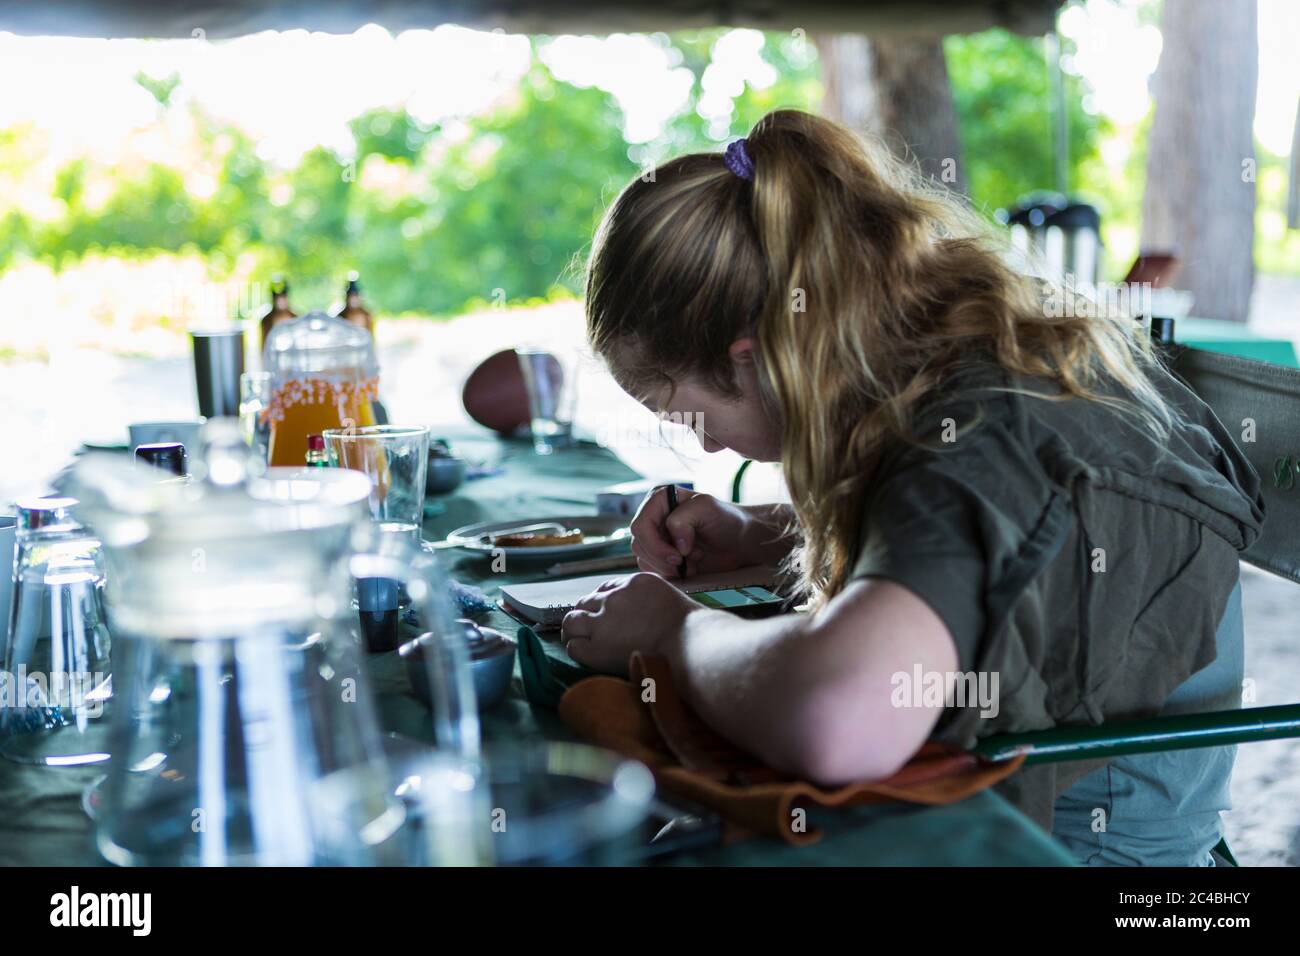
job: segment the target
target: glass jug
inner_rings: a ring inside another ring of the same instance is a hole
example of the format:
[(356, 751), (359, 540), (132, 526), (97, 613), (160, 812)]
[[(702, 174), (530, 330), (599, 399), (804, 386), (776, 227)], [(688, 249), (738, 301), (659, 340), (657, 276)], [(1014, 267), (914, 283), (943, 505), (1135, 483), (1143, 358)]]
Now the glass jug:
[[(118, 698), (110, 740), (111, 758), (96, 817), (96, 843), (108, 861), (125, 865), (317, 865), (402, 864), (412, 859), (406, 809), (393, 790), (357, 634), (356, 582), (377, 576), (400, 581), (428, 624), (447, 637), (428, 674), (449, 697), (434, 717), (439, 752), (471, 767), (479, 742), (472, 683), (445, 586), (428, 553), (389, 540), (375, 541), (367, 511), (368, 479), (343, 469), (271, 469), (257, 476), (236, 422), (229, 418), (206, 425), (194, 483), (163, 485), (110, 456), (84, 456), (71, 473), (87, 518), (100, 534), (109, 568), (106, 600), (114, 644)], [(422, 848), (419, 858), (448, 863), (479, 863), (470, 828), (441, 827), (436, 848)], [(459, 775), (465, 800), (472, 795)]]
[(323, 434), (326, 429), (369, 426), (376, 423), (373, 403), (378, 395), (378, 371), (373, 339), (367, 331), (343, 320), (317, 312), (276, 325), (270, 332), (264, 350), (264, 370), (271, 375), (271, 396), (264, 414), (269, 424), (269, 465), (295, 467), (304, 465), (309, 434)]

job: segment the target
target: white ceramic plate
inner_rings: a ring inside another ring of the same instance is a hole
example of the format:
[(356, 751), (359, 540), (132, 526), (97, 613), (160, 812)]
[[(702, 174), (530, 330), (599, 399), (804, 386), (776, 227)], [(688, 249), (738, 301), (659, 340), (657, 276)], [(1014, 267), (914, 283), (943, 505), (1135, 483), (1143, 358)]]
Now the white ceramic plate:
[[(567, 558), (597, 552), (617, 542), (628, 540), (631, 534), (624, 516), (582, 515), (578, 516), (542, 516), (533, 518), (477, 523), (456, 529), (447, 536), (445, 545), (488, 554), (499, 551), (509, 559)], [(583, 531), (585, 538), (581, 543), (549, 546), (495, 548), (487, 536), (527, 526), (552, 522)]]

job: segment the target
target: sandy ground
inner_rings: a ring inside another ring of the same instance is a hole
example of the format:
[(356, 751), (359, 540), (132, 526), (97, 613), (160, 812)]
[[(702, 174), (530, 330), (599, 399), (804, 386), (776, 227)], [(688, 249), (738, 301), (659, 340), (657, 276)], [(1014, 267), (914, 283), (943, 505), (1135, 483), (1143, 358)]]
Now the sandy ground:
[[(1242, 745), (1238, 749), (1232, 784), (1233, 810), (1226, 815), (1228, 841), (1241, 864), (1300, 866), (1300, 740), (1282, 740)], [(1256, 699), (1252, 707), (1296, 703), (1300, 696), (1300, 633), (1300, 586), (1243, 564), (1243, 604), (1245, 623), (1245, 677), (1254, 683)]]
[[(0, 420), (5, 436), (0, 464), (0, 507), (22, 494), (38, 492), (83, 439), (125, 441), (127, 422), (192, 417), (197, 411), (189, 360), (124, 358), (88, 348), (51, 349), (50, 362), (0, 362)], [(561, 304), (530, 312), (491, 311), (441, 324), (414, 320), (382, 323), (380, 336), (381, 390), (394, 421), (442, 425), (467, 422), (459, 401), (459, 384), (478, 361), (500, 348), (526, 342), (556, 348), (581, 346), (581, 316), (575, 304)], [(725, 495), (739, 459), (729, 454), (708, 456), (671, 426), (661, 428), (652, 415), (623, 395), (589, 357), (580, 380), (579, 427), (604, 441), (635, 468), (653, 478), (693, 478), (701, 489)], [(1242, 864), (1300, 866), (1300, 740), (1241, 746), (1233, 786), (1234, 809), (1228, 816), (1229, 839)], [(1300, 586), (1245, 567), (1246, 673), (1255, 683), (1257, 706), (1295, 701), (1300, 694)], [(1293, 316), (1298, 283), (1285, 282), (1266, 291), (1260, 325), (1275, 333), (1298, 335), (1300, 323), (1285, 321)], [(746, 482), (746, 499), (769, 499), (779, 486), (772, 472), (756, 468)]]

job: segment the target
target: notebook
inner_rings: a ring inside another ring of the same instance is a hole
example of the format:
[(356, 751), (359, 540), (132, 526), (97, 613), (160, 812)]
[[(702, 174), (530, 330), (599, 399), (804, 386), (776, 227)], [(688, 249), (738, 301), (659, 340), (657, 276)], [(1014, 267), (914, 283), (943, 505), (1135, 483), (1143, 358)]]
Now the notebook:
[[(625, 575), (596, 574), (582, 577), (501, 586), (501, 608), (516, 619), (542, 630), (551, 630), (559, 627), (564, 617), (578, 602), (604, 582), (629, 577)], [(695, 575), (682, 580), (666, 579), (688, 595), (697, 595), (706, 606), (734, 609), (747, 605), (765, 605), (781, 598), (770, 590), (777, 576), (771, 567), (754, 566), (721, 573)]]

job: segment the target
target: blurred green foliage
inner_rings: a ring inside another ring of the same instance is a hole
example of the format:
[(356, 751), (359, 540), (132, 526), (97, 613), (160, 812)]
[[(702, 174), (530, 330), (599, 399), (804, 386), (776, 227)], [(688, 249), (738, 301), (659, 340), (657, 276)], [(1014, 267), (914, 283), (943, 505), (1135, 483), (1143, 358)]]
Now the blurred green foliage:
[(575, 288), (576, 276), (568, 271), (570, 260), (589, 240), (601, 208), (601, 192), (609, 183), (626, 181), (635, 171), (621, 133), (622, 116), (608, 96), (599, 90), (566, 87), (538, 61), (520, 82), (514, 102), (471, 123), (469, 135), (443, 144), (423, 163), (419, 155), (359, 154), (363, 181), (376, 165), (409, 165), (408, 169), (389, 169), (385, 181), (409, 174), (418, 185), (415, 191), (388, 196), (384, 191), (360, 190), (352, 207), (354, 229), (365, 241), (356, 245), (353, 259), (379, 304), (388, 308), (445, 314), (477, 300), (510, 301), (545, 295), (556, 285)]
[[(360, 270), (370, 306), (379, 313), (450, 314), (482, 302), (524, 301), (580, 292), (580, 264), (599, 216), (616, 191), (644, 166), (686, 150), (716, 149), (776, 106), (815, 109), (821, 95), (815, 53), (800, 35), (765, 33), (762, 54), (778, 78), (765, 88), (743, 87), (725, 115), (704, 115), (702, 81), (724, 29), (655, 37), (694, 79), (687, 101), (653, 142), (628, 144), (620, 108), (608, 93), (559, 81), (537, 53), (511, 97), (490, 112), (444, 128), (422, 124), (402, 109), (373, 109), (350, 122), (354, 149), (346, 156), (316, 147), (289, 170), (267, 164), (245, 132), (207, 116), (197, 104), (186, 107), (207, 188), (195, 189), (186, 170), (137, 159), (114, 166), (86, 156), (59, 169), (50, 196), (59, 214), (33, 217), (0, 201), (0, 269), (25, 256), (65, 269), (92, 252), (145, 259), (160, 252), (198, 251), (217, 279), (252, 261), (254, 281), (283, 271), (310, 306), (336, 297), (347, 271)], [(1030, 191), (1053, 187), (1050, 78), (1041, 40), (993, 30), (944, 41), (973, 203), (990, 215)], [(1080, 78), (1067, 76), (1071, 187), (1102, 207), (1114, 272), (1135, 249), (1145, 158), (1144, 126), (1119, 175), (1101, 162), (1099, 141), (1113, 130), (1082, 106), (1088, 92)], [(41, 148), (33, 129), (0, 129), (0, 177), (19, 177)], [(137, 77), (158, 103), (159, 123), (167, 119), (180, 77), (155, 78)], [(1281, 206), (1281, 161), (1272, 157), (1261, 174), (1261, 201)], [(1275, 249), (1269, 266), (1300, 269), (1300, 253), (1293, 242), (1283, 256)], [(1266, 210), (1264, 222), (1277, 232), (1276, 216)]]
[[(1026, 38), (995, 29), (976, 34), (947, 37), (944, 44), (971, 198), (975, 205), (990, 211), (1008, 207), (1028, 192), (1055, 189), (1051, 79), (1042, 38)], [(1103, 119), (1083, 110), (1085, 87), (1078, 76), (1064, 75), (1068, 122), (1068, 164), (1074, 188), (1079, 167), (1096, 156)]]
[[(1043, 38), (1020, 36), (996, 29), (976, 34), (945, 38), (945, 53), (959, 126), (970, 199), (987, 216), (1008, 208), (1030, 193), (1056, 190), (1052, 79)], [(1125, 274), (1137, 251), (1145, 170), (1147, 122), (1137, 133), (1122, 132), (1131, 148), (1119, 174), (1103, 162), (1099, 146), (1103, 138), (1117, 135), (1109, 120), (1086, 109), (1089, 86), (1080, 76), (1063, 73), (1068, 145), (1067, 172), (1069, 194), (1096, 205), (1101, 212), (1104, 249), (1103, 275), (1117, 281)], [(1062, 37), (1061, 55), (1073, 55), (1074, 42)]]
[[(766, 36), (763, 54), (778, 78), (763, 90), (745, 86), (724, 118), (700, 116), (701, 80), (714, 46), (727, 30), (655, 37), (695, 75), (689, 98), (654, 142), (629, 145), (623, 137), (624, 118), (613, 97), (598, 88), (582, 88), (556, 80), (537, 54), (508, 102), (451, 130), (423, 125), (403, 109), (375, 109), (349, 123), (355, 149), (346, 157), (320, 147), (307, 152), (293, 169), (281, 170), (262, 161), (248, 135), (190, 105), (190, 119), (199, 139), (197, 161), (216, 182), (211, 194), (195, 195), (186, 188), (186, 171), (150, 162), (101, 167), (89, 156), (59, 169), (52, 191), (62, 214), (37, 222), (0, 205), (0, 269), (24, 254), (64, 269), (93, 251), (127, 258), (190, 250), (203, 254), (216, 278), (229, 274), (237, 260), (255, 257), (254, 281), (267, 281), (274, 272), (289, 275), (296, 304), (321, 305), (338, 295), (346, 272), (359, 270), (370, 307), (382, 313), (449, 314), (483, 302), (518, 302), (579, 292), (582, 259), (604, 206), (645, 164), (685, 150), (713, 149), (777, 105), (815, 109), (819, 91), (814, 58), (806, 44), (782, 33)], [(34, 148), (27, 130), (0, 131), (0, 176)], [(155, 97), (163, 119), (180, 78), (152, 79), (142, 74), (136, 80)], [(111, 194), (90, 202), (90, 178), (111, 181)]]
[(1300, 189), (1300, 183), (1290, 184), (1290, 159), (1270, 152), (1257, 146), (1257, 163), (1256, 267), (1259, 271), (1300, 275), (1300, 229), (1289, 229), (1285, 213), (1289, 190), (1293, 188)]

